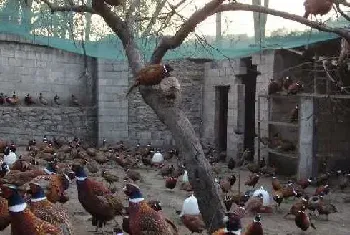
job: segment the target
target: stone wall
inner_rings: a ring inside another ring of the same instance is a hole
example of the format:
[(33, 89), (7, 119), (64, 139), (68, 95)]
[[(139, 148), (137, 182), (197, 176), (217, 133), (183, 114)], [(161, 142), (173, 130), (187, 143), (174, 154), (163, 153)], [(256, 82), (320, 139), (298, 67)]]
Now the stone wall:
[[(144, 103), (137, 89), (126, 98), (126, 91), (133, 81), (127, 62), (88, 58), (88, 70), (90, 75), (88, 78), (81, 75), (84, 71), (84, 56), (39, 45), (35, 42), (11, 35), (0, 35), (0, 91), (9, 97), (15, 91), (22, 101), (20, 105), (13, 107), (6, 105), (0, 107), (3, 116), (0, 122), (0, 135), (6, 139), (11, 139), (18, 143), (27, 143), (28, 139), (35, 137), (40, 138), (45, 134), (49, 136), (71, 136), (76, 135), (92, 142), (99, 143), (105, 138), (110, 142), (122, 140), (134, 143), (139, 142), (144, 144), (150, 142), (155, 145), (167, 145), (174, 144), (171, 134), (167, 129), (158, 119), (152, 110)], [(204, 64), (185, 61), (169, 61), (175, 70), (172, 74), (179, 79), (182, 90), (182, 109), (186, 112), (198, 135), (201, 136), (202, 103), (204, 76)], [(23, 98), (28, 93), (37, 101), (40, 92), (49, 102), (48, 107), (37, 104), (32, 107), (24, 106)], [(81, 107), (71, 107), (70, 102), (73, 93), (81, 103)], [(53, 105), (53, 98), (56, 94), (60, 97), (62, 104), (60, 107)]]
[[(129, 115), (128, 123), (129, 131), (129, 140), (135, 143), (139, 142), (142, 144), (146, 144), (149, 142), (157, 146), (166, 145), (173, 145), (174, 143), (172, 136), (170, 132), (163, 123), (160, 122), (152, 109), (144, 103), (141, 96), (138, 91), (138, 89), (134, 89), (134, 91), (130, 94), (128, 99)], [(186, 113), (198, 136), (200, 137), (202, 114), (202, 97), (203, 91), (202, 91), (204, 80), (204, 64), (192, 62), (188, 60), (184, 60), (180, 61), (167, 61), (174, 69), (171, 75), (177, 77), (181, 85), (182, 99), (181, 109)], [(130, 85), (134, 82), (133, 78), (129, 75), (129, 81)]]
[[(12, 107), (7, 104), (0, 106), (1, 116), (0, 125), (0, 132), (1, 138), (11, 139), (20, 144), (27, 143), (28, 139), (35, 137), (41, 138), (46, 133), (49, 137), (56, 136), (66, 136), (77, 135), (92, 142), (96, 141), (96, 84), (95, 59), (88, 58), (88, 70), (91, 76), (88, 77), (80, 76), (84, 70), (84, 60), (83, 56), (34, 44), (30, 41), (11, 35), (0, 35), (0, 91), (10, 97), (14, 91), (21, 101), (21, 104)], [(26, 107), (23, 100), (24, 96), (29, 93), (37, 103), (31, 107)], [(80, 107), (71, 107), (70, 103), (72, 93), (76, 96), (80, 103)], [(38, 101), (39, 92), (50, 102), (47, 106), (41, 106)], [(53, 97), (57, 94), (60, 98), (62, 104), (58, 107), (53, 105)]]
[(244, 101), (244, 90), (239, 87), (241, 83), (236, 77), (236, 74), (242, 74), (246, 73), (244, 65), (238, 60), (229, 61), (209, 62), (206, 64), (204, 90), (202, 124), (202, 139), (206, 142), (213, 144), (215, 144), (217, 136), (216, 117), (216, 109), (218, 104), (215, 90), (217, 86), (230, 86), (228, 97), (228, 107), (227, 146), (227, 155), (230, 156), (236, 157), (243, 142), (242, 135), (238, 135), (234, 132), (242, 125), (239, 121), (241, 114), (245, 112), (240, 107), (240, 102)]
[(0, 131), (2, 138), (15, 141), (16, 144), (21, 145), (27, 144), (29, 139), (36, 138), (34, 139), (41, 140), (45, 134), (49, 137), (55, 136), (58, 137), (66, 137), (70, 138), (74, 135), (86, 140), (94, 142), (96, 138), (96, 131), (95, 127), (96, 117), (95, 110), (90, 108), (61, 107), (60, 108), (54, 107), (1, 107), (0, 126)]

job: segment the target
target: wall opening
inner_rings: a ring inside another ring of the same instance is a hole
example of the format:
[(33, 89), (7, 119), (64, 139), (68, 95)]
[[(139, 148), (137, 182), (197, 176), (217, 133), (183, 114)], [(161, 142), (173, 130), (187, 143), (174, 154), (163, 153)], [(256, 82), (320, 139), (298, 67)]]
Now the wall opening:
[(249, 149), (252, 153), (253, 157), (255, 153), (255, 135), (256, 137), (255, 128), (255, 108), (256, 90), (256, 86), (257, 76), (259, 73), (257, 70), (257, 65), (253, 65), (251, 57), (250, 58), (244, 59), (244, 61), (247, 67), (247, 73), (242, 78), (242, 82), (245, 86), (245, 114), (244, 137), (244, 149)]
[(219, 152), (226, 151), (227, 149), (227, 137), (228, 115), (228, 98), (229, 86), (216, 86), (215, 89), (215, 95), (216, 99), (215, 104), (215, 121), (216, 143), (216, 147)]

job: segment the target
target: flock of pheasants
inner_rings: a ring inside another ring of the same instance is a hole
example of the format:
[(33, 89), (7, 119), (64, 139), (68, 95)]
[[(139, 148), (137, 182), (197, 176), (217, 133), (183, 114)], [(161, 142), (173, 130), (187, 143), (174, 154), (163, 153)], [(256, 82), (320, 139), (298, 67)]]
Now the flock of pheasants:
[[(147, 199), (142, 195), (142, 189), (136, 183), (143, 177), (138, 170), (141, 166), (149, 168), (158, 169), (160, 175), (164, 177), (165, 187), (171, 190), (175, 189), (180, 178), (180, 189), (192, 192), (192, 188), (178, 152), (174, 148), (163, 154), (149, 145), (143, 147), (139, 145), (133, 148), (128, 148), (121, 142), (109, 146), (104, 142), (103, 146), (97, 149), (89, 146), (76, 138), (70, 142), (54, 138), (50, 141), (46, 137), (38, 143), (34, 140), (29, 141), (26, 152), (18, 157), (16, 153), (16, 145), (0, 140), (0, 150), (4, 152), (0, 170), (0, 231), (11, 225), (11, 235), (73, 234), (73, 230), (68, 213), (59, 205), (69, 200), (66, 190), (70, 187), (71, 181), (75, 179), (80, 204), (92, 217), (92, 226), (96, 226), (96, 232), (100, 227), (104, 232), (106, 223), (113, 220), (120, 215), (123, 219), (122, 224), (115, 223), (114, 234), (121, 234), (126, 233), (136, 235), (148, 234), (157, 235), (168, 235), (179, 234), (177, 226), (162, 213), (161, 202)], [(275, 176), (275, 169), (267, 166), (264, 159), (257, 163), (246, 163), (252, 158), (250, 151), (245, 151), (242, 156), (242, 162), (236, 162), (233, 158), (227, 159), (225, 153), (216, 154), (210, 148), (206, 152), (211, 165), (217, 186), (227, 211), (224, 220), (224, 227), (212, 234), (220, 235), (227, 234), (240, 234), (243, 230), (245, 235), (263, 235), (263, 225), (260, 220), (260, 215), (274, 212), (274, 203), (277, 211), (282, 202), (290, 198), (298, 198), (286, 216), (293, 215), (297, 227), (304, 231), (315, 227), (307, 210), (319, 215), (327, 215), (338, 210), (325, 198), (329, 191), (329, 181), (332, 177), (336, 177), (340, 188), (343, 189), (349, 185), (349, 174), (340, 171), (322, 174), (318, 178), (303, 179), (283, 185)], [(183, 224), (193, 233), (200, 233), (205, 231), (205, 226), (199, 210), (196, 198), (193, 194), (184, 201), (182, 211), (177, 211)], [(250, 175), (244, 184), (254, 188), (242, 194), (233, 192), (232, 187), (236, 182), (236, 175), (231, 173), (227, 178), (219, 176), (225, 163), (229, 171), (243, 164), (250, 171)], [(112, 161), (124, 169), (124, 173), (119, 174), (111, 170), (102, 170), (101, 176), (109, 183), (109, 187), (87, 175), (99, 173), (100, 165), (111, 165)], [(272, 176), (272, 190), (271, 194), (263, 188), (254, 189), (262, 175)], [(124, 193), (129, 199), (129, 205), (124, 205), (121, 195), (117, 193), (113, 183), (118, 182), (121, 176), (125, 182)], [(254, 219), (246, 228), (242, 229), (241, 219), (246, 215), (254, 215)], [(304, 190), (310, 185), (318, 186), (312, 195), (307, 195)]]
[[(43, 96), (42, 92), (41, 94), (40, 92), (36, 102), (36, 100), (30, 94), (26, 94), (24, 98), (23, 99), (25, 105), (30, 106), (37, 104), (45, 106), (49, 105), (51, 103)], [(12, 96), (6, 96), (2, 93), (0, 93), (0, 105), (9, 104), (7, 105), (14, 106), (21, 104), (21, 100), (18, 96), (14, 90)], [(75, 106), (79, 106), (80, 104), (76, 96), (72, 94), (70, 102), (70, 105)], [(53, 98), (53, 104), (57, 106), (61, 105), (60, 97), (56, 94)]]

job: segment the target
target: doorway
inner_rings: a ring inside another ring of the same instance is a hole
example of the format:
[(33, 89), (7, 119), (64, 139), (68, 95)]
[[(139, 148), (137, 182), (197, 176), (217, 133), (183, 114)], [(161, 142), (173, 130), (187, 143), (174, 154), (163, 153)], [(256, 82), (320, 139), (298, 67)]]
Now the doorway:
[(215, 89), (215, 95), (216, 99), (215, 104), (215, 117), (216, 123), (215, 127), (216, 133), (216, 147), (219, 152), (226, 152), (227, 148), (227, 137), (228, 115), (228, 95), (230, 86), (216, 86)]
[(255, 139), (256, 135), (255, 130), (255, 111), (256, 89), (256, 85), (257, 77), (260, 73), (257, 70), (257, 65), (253, 65), (251, 58), (244, 59), (248, 71), (246, 75), (242, 75), (242, 82), (245, 86), (245, 114), (244, 137), (244, 149), (250, 149), (253, 157), (255, 153)]

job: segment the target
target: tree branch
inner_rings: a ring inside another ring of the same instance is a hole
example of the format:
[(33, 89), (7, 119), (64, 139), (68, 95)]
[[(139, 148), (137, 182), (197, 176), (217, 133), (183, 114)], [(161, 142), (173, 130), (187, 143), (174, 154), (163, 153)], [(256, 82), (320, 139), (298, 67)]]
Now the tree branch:
[(308, 20), (305, 18), (301, 16), (285, 12), (267, 8), (262, 6), (256, 6), (248, 4), (234, 3), (230, 3), (228, 4), (224, 4), (218, 7), (213, 13), (227, 11), (250, 11), (263, 13), (281, 17), (285, 19), (288, 19), (294, 21), (321, 31), (333, 33), (338, 35), (344, 38), (348, 41), (350, 41), (350, 35), (348, 31), (344, 29), (332, 28), (320, 23)]
[(148, 36), (150, 34), (152, 26), (154, 25), (161, 11), (165, 5), (167, 0), (158, 0), (157, 2), (157, 6), (153, 14), (152, 15), (151, 19), (148, 24), (146, 28), (143, 33), (142, 32), (141, 38)]
[(48, 0), (35, 0), (39, 3), (42, 2), (46, 4), (50, 9), (52, 13), (57, 12), (72, 12), (83, 13), (87, 13), (96, 14), (96, 13), (93, 8), (86, 5), (66, 5), (60, 6), (52, 3)]
[(350, 21), (350, 17), (341, 9), (339, 4), (337, 3), (338, 4), (334, 4), (336, 5), (336, 9), (340, 14), (340, 15), (348, 21)]
[(350, 3), (345, 0), (335, 0), (334, 3), (339, 4), (341, 4), (345, 6), (350, 7)]
[(94, 9), (104, 20), (107, 24), (119, 38), (122, 43), (128, 59), (129, 64), (132, 70), (133, 74), (135, 74), (143, 67), (144, 63), (143, 58), (134, 39), (134, 36), (131, 30), (131, 25), (129, 25), (124, 21), (115, 13), (107, 6), (105, 4), (95, 5)]
[(222, 4), (225, 0), (213, 0), (208, 3), (201, 9), (197, 10), (180, 28), (174, 36), (170, 37), (164, 37), (159, 44), (152, 55), (151, 59), (151, 63), (160, 63), (160, 62), (168, 50), (178, 48), (190, 33), (193, 32), (196, 26), (203, 21), (210, 15), (214, 14), (216, 8)]

